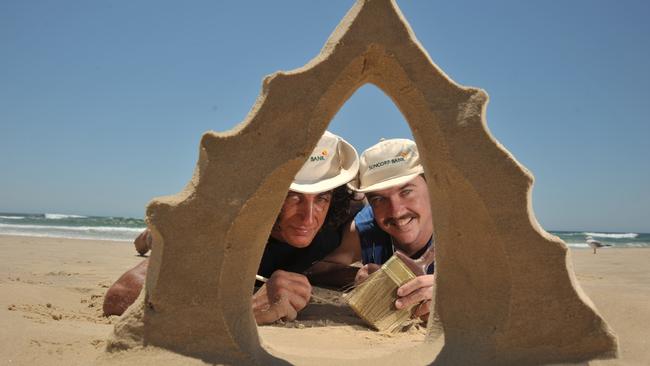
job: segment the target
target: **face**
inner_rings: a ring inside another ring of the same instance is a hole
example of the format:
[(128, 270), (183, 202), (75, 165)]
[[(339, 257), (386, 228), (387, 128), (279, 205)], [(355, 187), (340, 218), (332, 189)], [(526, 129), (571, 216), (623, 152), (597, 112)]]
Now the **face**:
[(285, 242), (294, 247), (301, 248), (307, 247), (311, 243), (315, 236), (322, 226), (326, 217), (331, 203), (333, 192), (329, 191), (317, 194), (307, 194), (289, 191), (283, 205), (271, 235), (275, 238)]
[(365, 194), (373, 210), (375, 220), (380, 228), (392, 236), (396, 247), (410, 256), (425, 246), (432, 235), (433, 231), (432, 215), (429, 200), (429, 195), (426, 182), (422, 176), (418, 176), (404, 185)]

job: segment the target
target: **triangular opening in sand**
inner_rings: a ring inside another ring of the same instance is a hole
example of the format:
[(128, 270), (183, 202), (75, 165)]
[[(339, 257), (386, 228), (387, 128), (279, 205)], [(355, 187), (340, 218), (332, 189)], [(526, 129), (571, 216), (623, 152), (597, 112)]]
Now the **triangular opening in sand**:
[[(388, 355), (399, 352), (425, 340), (426, 330), (423, 326), (414, 326), (402, 332), (391, 334), (378, 332), (371, 329), (346, 305), (341, 292), (325, 286), (325, 288), (314, 287), (314, 297), (308, 306), (299, 313), (296, 321), (278, 323), (258, 327), (262, 344), (272, 353), (280, 353), (291, 358), (302, 357), (313, 359), (330, 358), (344, 350), (344, 357), (348, 359), (352, 357), (359, 360)], [(380, 138), (413, 138), (409, 125), (397, 107), (387, 95), (373, 84), (368, 83), (360, 87), (344, 104), (329, 124), (327, 129), (339, 135), (354, 145), (360, 154), (367, 148), (378, 142)], [(368, 108), (379, 109), (389, 122), (368, 120)], [(355, 139), (362, 142), (355, 143)]]

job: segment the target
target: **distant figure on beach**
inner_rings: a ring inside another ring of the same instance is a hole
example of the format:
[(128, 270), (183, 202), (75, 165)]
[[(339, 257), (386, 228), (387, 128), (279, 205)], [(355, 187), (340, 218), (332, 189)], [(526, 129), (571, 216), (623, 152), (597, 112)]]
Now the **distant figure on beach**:
[(387, 139), (369, 148), (361, 154), (358, 178), (347, 185), (356, 192), (365, 194), (370, 205), (359, 212), (349, 226), (339, 247), (324, 260), (343, 264), (347, 264), (361, 260), (363, 264), (356, 277), (356, 283), (364, 280), (375, 271), (397, 251), (402, 253), (397, 255), (411, 265), (417, 265), (424, 261), (431, 263), (419, 276), (400, 287), (395, 305), (397, 309), (402, 309), (414, 304), (423, 303), (415, 309), (414, 316), (422, 317), (428, 313), (434, 283), (433, 244), (433, 225), (429, 194), (416, 144), (409, 139)]
[[(342, 239), (344, 224), (350, 220), (350, 203), (352, 195), (345, 185), (356, 176), (359, 164), (357, 152), (347, 141), (329, 132), (325, 132), (311, 155), (294, 178), (266, 245), (257, 274), (269, 279), (253, 296), (252, 302), (253, 313), (258, 324), (267, 324), (281, 319), (294, 320), (298, 312), (306, 306), (311, 296), (311, 284), (303, 272), (337, 248)], [(137, 298), (143, 286), (148, 263), (148, 258), (121, 276), (106, 293), (103, 309), (105, 315), (121, 315)], [(148, 234), (143, 233), (141, 241), (146, 246)]]
[(604, 244), (601, 242), (594, 239), (593, 238), (592, 236), (587, 236), (586, 238), (586, 242), (593, 250), (593, 254), (595, 254), (597, 253), (597, 249), (602, 247), (611, 246), (608, 244)]

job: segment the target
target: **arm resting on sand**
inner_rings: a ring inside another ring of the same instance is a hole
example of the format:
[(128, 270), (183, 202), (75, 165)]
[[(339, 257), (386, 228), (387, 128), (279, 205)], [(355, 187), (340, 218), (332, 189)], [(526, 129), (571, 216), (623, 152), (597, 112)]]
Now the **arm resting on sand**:
[[(305, 307), (311, 295), (311, 287), (306, 277), (300, 274), (282, 271), (278, 270), (274, 272), (269, 281), (252, 297), (253, 310), (257, 323), (262, 324), (271, 323), (281, 318), (291, 320), (295, 319), (297, 312)], [(138, 297), (144, 285), (149, 260), (147, 259), (125, 273), (110, 287), (105, 296), (103, 307), (104, 315), (121, 315)]]
[(315, 263), (309, 268), (305, 272), (310, 281), (316, 285), (343, 288), (348, 286), (354, 284), (355, 276), (360, 268), (349, 266), (361, 259), (361, 255), (360, 242), (354, 221), (349, 221), (343, 231), (341, 242), (337, 248), (323, 259)]
[(324, 286), (339, 289), (344, 289), (355, 283), (355, 277), (361, 267), (347, 265), (334, 262), (329, 262), (322, 260), (315, 263), (304, 272), (305, 275), (311, 284), (322, 287)]
[(146, 275), (148, 263), (148, 258), (125, 273), (110, 287), (105, 296), (103, 306), (103, 311), (105, 316), (114, 315), (120, 315), (135, 301), (142, 289)]

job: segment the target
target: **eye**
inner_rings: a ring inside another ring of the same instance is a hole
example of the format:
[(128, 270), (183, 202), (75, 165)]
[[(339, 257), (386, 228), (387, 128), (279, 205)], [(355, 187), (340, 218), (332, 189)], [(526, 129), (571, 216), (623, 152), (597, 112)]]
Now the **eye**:
[(368, 200), (371, 206), (375, 207), (376, 206), (383, 202), (384, 198), (380, 196), (371, 196), (373, 197), (368, 197)]
[(405, 197), (409, 195), (409, 194), (413, 192), (413, 190), (411, 189), (405, 189), (401, 191), (400, 190), (400, 195), (403, 197)]
[(330, 201), (330, 197), (328, 196), (319, 196), (318, 198), (318, 202), (325, 203), (329, 202)]
[(330, 202), (332, 198), (332, 195), (329, 193), (324, 193), (326, 194), (322, 194), (317, 197), (317, 202), (323, 204)]
[(285, 199), (285, 203), (298, 203), (300, 200), (300, 196), (296, 194), (289, 193), (286, 197)]

